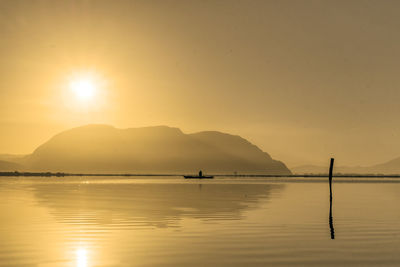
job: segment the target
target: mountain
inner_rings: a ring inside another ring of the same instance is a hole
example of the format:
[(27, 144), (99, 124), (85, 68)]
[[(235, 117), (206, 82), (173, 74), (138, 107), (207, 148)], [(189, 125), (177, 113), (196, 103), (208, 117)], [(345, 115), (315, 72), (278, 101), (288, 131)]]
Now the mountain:
[[(329, 169), (326, 167), (314, 165), (300, 165), (302, 166), (291, 167), (292, 172), (295, 174), (321, 174), (328, 173)], [(329, 168), (329, 166), (327, 167)], [(335, 170), (336, 172), (336, 169)]]
[[(329, 172), (329, 161), (326, 166), (310, 165), (303, 165), (291, 168), (292, 172), (296, 174), (328, 174)], [(338, 165), (340, 166), (334, 166), (333, 172), (335, 173), (348, 174), (369, 174), (371, 173), (368, 167), (364, 167), (356, 166), (352, 167), (346, 166), (342, 166)]]
[(213, 131), (185, 134), (179, 129), (165, 126), (119, 129), (105, 125), (87, 125), (62, 132), (40, 146), (31, 154), (24, 159), (24, 163), (30, 170), (40, 171), (80, 172), (129, 173), (194, 173), (201, 169), (207, 173), (253, 173), (276, 174), (291, 174), (290, 170), (282, 162), (274, 160), (265, 152), (239, 136)]
[[(334, 173), (351, 174), (383, 174), (387, 175), (394, 174), (400, 174), (400, 157), (394, 159), (384, 163), (370, 166), (334, 166)], [(310, 165), (304, 165), (291, 168), (292, 172), (296, 174), (327, 174), (329, 170), (329, 165), (327, 164), (326, 166)]]
[(400, 174), (400, 157), (394, 159), (384, 163), (375, 165), (370, 167), (370, 169), (374, 171), (375, 173), (390, 174)]
[(23, 166), (19, 164), (12, 162), (1, 160), (0, 161), (0, 171), (18, 171), (23, 170)]
[(25, 157), (27, 155), (17, 154), (0, 154), (0, 160), (14, 162), (16, 160), (18, 160)]

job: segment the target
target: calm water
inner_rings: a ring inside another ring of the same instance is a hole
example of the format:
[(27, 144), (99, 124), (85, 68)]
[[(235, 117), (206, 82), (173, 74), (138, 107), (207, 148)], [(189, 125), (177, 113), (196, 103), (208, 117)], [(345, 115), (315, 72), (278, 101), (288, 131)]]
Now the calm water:
[(400, 265), (400, 180), (382, 180), (360, 179), (349, 182), (336, 178), (334, 185), (333, 211), (332, 215), (335, 239), (331, 240), (331, 231), (329, 223), (329, 190), (327, 182), (321, 179), (219, 179), (203, 181), (178, 178), (84, 178), (2, 178), (0, 180), (0, 266), (9, 266), (211, 266), (320, 265)]

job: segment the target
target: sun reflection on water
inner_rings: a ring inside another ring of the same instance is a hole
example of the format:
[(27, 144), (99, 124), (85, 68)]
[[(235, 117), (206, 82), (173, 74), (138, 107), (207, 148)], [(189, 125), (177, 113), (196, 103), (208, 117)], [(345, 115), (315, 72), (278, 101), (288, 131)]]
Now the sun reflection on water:
[(88, 267), (88, 262), (87, 253), (86, 249), (82, 248), (80, 248), (76, 250), (76, 267)]

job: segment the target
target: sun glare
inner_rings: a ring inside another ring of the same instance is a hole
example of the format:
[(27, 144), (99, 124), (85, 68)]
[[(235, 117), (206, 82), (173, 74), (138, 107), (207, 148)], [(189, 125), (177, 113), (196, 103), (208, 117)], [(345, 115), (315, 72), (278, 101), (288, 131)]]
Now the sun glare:
[(90, 70), (78, 70), (66, 75), (64, 80), (59, 82), (62, 84), (61, 93), (58, 95), (66, 108), (71, 111), (89, 113), (97, 112), (105, 108), (108, 104), (109, 84), (105, 76), (98, 72)]
[(85, 249), (80, 248), (76, 250), (76, 267), (87, 267), (87, 253)]
[(89, 78), (78, 78), (80, 79), (72, 80), (70, 83), (70, 88), (74, 93), (77, 98), (82, 101), (87, 101), (93, 98), (95, 94), (96, 88), (95, 84), (93, 80)]

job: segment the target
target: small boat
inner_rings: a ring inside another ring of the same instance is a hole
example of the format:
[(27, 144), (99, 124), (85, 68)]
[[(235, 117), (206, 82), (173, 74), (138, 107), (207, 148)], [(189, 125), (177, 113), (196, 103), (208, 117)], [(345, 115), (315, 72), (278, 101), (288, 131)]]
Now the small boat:
[(203, 175), (203, 172), (200, 170), (198, 174), (199, 175), (184, 175), (184, 178), (187, 179), (211, 179), (215, 177), (213, 176), (207, 175)]
[(213, 179), (214, 177), (215, 176), (203, 175), (184, 175), (184, 178), (187, 179)]

